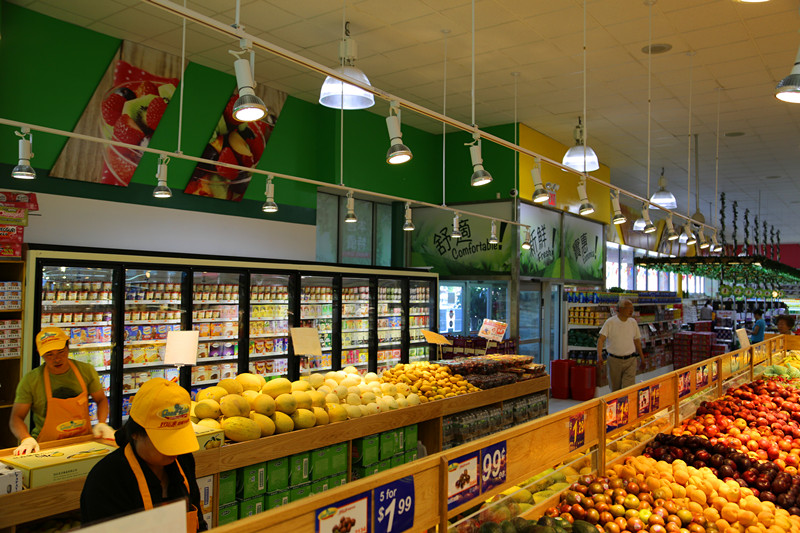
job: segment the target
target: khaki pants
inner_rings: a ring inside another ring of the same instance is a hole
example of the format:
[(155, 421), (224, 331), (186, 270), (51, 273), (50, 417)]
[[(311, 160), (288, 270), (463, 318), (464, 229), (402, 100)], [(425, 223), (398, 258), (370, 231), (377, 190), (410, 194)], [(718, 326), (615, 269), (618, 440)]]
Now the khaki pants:
[(634, 385), (638, 360), (637, 356), (626, 359), (621, 359), (614, 357), (609, 354), (607, 357), (607, 362), (609, 381), (609, 385), (612, 392)]

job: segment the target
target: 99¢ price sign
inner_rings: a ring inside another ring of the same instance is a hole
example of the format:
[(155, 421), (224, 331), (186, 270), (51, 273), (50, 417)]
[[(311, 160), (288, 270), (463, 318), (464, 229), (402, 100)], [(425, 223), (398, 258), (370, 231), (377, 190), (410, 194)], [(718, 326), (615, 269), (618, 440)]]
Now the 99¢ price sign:
[(485, 448), (481, 449), (481, 493), (484, 493), (493, 488), (506, 482), (506, 460), (507, 452), (506, 441), (501, 441)]
[(375, 533), (399, 533), (411, 529), (414, 522), (414, 501), (415, 493), (413, 476), (407, 476), (400, 479), (384, 485), (374, 490), (375, 528)]

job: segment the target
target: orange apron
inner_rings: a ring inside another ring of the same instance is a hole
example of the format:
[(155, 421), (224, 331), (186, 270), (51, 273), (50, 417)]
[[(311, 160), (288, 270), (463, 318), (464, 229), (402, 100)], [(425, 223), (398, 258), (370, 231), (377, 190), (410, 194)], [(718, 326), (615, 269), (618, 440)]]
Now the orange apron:
[[(125, 456), (136, 478), (144, 505), (144, 510), (149, 510), (154, 509), (150, 492), (144, 474), (140, 465), (134, 454), (131, 444), (127, 444), (124, 451)], [(191, 503), (192, 512), (186, 512), (187, 528), (187, 533), (196, 533), (199, 529), (199, 521), (197, 515), (197, 508)], [(187, 498), (190, 493), (190, 489), (185, 475), (179, 463), (176, 458), (175, 462), (183, 479), (187, 492)]]
[(47, 398), (47, 410), (43, 426), (38, 436), (40, 442), (56, 440), (84, 435), (91, 433), (91, 424), (88, 406), (88, 397), (87, 388), (81, 374), (72, 361), (68, 359), (67, 362), (82, 388), (82, 392), (78, 396), (67, 399), (52, 398), (50, 374), (48, 369), (44, 368), (44, 385)]

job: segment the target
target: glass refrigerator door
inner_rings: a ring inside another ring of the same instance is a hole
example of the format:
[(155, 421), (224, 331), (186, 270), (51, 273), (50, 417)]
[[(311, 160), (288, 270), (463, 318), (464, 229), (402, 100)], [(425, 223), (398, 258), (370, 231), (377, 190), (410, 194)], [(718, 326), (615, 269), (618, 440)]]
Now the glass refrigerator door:
[(287, 357), (289, 324), (288, 317), (288, 276), (261, 274), (252, 274), (250, 292), (249, 351), (249, 371), (267, 378), (288, 375), (288, 361)]
[(167, 333), (173, 330), (180, 330), (182, 315), (181, 294), (182, 272), (144, 269), (125, 269), (125, 300), (122, 389), (123, 393), (122, 408), (123, 421), (127, 419), (132, 398), (142, 384), (153, 378), (161, 378), (178, 380), (178, 368), (164, 364)]
[(192, 369), (191, 382), (194, 397), (197, 388), (215, 384), (223, 379), (235, 377), (238, 372), (239, 306), (239, 293), (240, 275), (236, 273), (195, 272), (193, 283), (193, 304), (192, 329), (199, 331), (199, 339), (197, 363)]
[(369, 338), (370, 334), (369, 323), (369, 280), (363, 279), (343, 278), (342, 283), (342, 340), (341, 363), (342, 367), (353, 366), (362, 374), (367, 373), (369, 358)]
[(377, 330), (378, 338), (377, 369), (379, 374), (400, 362), (401, 353), (402, 317), (403, 312), (402, 305), (402, 288), (400, 280), (378, 280), (378, 309)]
[[(70, 336), (70, 358), (93, 365), (99, 374), (100, 380), (111, 405), (114, 405), (115, 399), (110, 397), (110, 370), (112, 349), (115, 342), (112, 325), (114, 320), (113, 283), (113, 269), (103, 268), (56, 266), (43, 266), (42, 271), (42, 290), (41, 327), (61, 326)], [(90, 413), (93, 424), (96, 420), (96, 404), (90, 399)]]
[(331, 349), (333, 322), (332, 317), (333, 279), (329, 277), (309, 276), (302, 276), (301, 281), (301, 327), (316, 327), (319, 333), (322, 356), (313, 356), (306, 358), (301, 358), (300, 372), (317, 371), (326, 371), (331, 369)]
[(430, 357), (430, 348), (423, 335), (422, 330), (432, 330), (430, 321), (431, 317), (431, 296), (430, 291), (431, 283), (428, 281), (410, 280), (409, 285), (409, 304), (410, 308), (409, 317), (409, 331), (410, 335), (409, 362), (422, 361), (427, 361)]

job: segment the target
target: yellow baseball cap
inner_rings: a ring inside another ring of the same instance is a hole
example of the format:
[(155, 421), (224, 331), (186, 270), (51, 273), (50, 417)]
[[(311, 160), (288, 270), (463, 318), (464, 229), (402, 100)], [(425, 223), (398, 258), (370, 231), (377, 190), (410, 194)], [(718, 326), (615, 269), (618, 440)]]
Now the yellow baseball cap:
[(39, 355), (42, 356), (50, 351), (63, 349), (71, 337), (62, 329), (58, 327), (45, 327), (36, 335), (36, 344)]
[(143, 384), (133, 398), (130, 411), (130, 417), (145, 429), (156, 450), (165, 455), (175, 456), (193, 452), (199, 450), (199, 444), (195, 435), (190, 419), (191, 400), (188, 392), (176, 383), (160, 378), (153, 378)]

